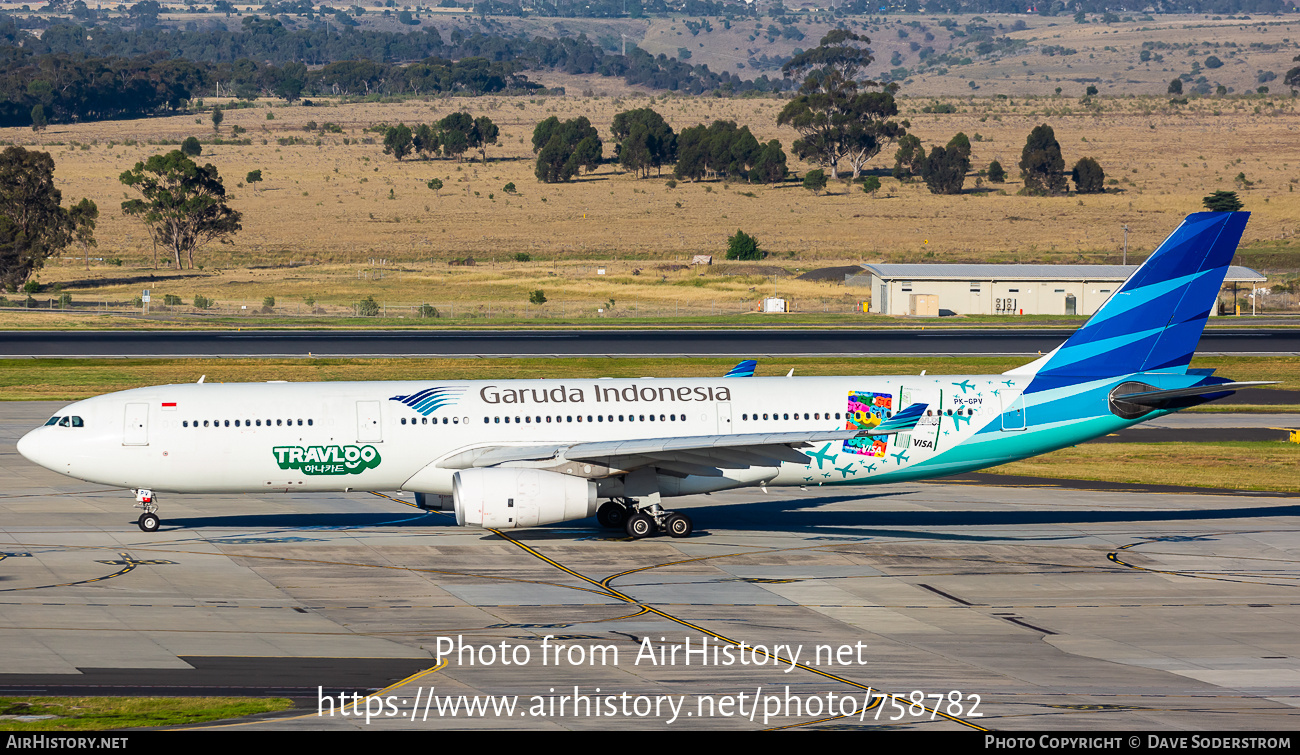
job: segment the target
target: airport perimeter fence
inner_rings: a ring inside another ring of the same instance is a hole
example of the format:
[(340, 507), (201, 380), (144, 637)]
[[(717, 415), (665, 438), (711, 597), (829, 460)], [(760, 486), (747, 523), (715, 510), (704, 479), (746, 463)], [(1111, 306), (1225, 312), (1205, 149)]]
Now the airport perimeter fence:
[[(668, 320), (677, 318), (725, 317), (760, 313), (761, 300), (730, 302), (624, 301), (606, 302), (549, 300), (543, 304), (508, 302), (462, 302), (450, 301), (406, 302), (366, 301), (343, 304), (281, 302), (269, 307), (261, 300), (208, 300), (200, 307), (191, 302), (170, 305), (153, 302), (146, 305), (139, 301), (56, 297), (44, 293), (26, 298), (0, 298), (0, 308), (14, 308), (66, 314), (175, 315), (199, 318), (203, 317), (322, 320), (367, 317), (421, 321), (558, 320), (590, 319), (595, 320)], [(788, 312), (796, 314), (865, 314), (862, 297), (787, 299)], [(1239, 295), (1236, 301), (1241, 316), (1300, 313), (1300, 294), (1261, 294), (1253, 309), (1249, 295)], [(1228, 315), (1235, 313), (1231, 294), (1220, 297), (1219, 314)]]
[[(202, 308), (190, 302), (175, 304), (145, 303), (138, 301), (76, 298), (70, 301), (42, 294), (25, 299), (0, 300), (0, 307), (72, 314), (97, 314), (182, 315), (196, 317), (246, 317), (250, 320), (296, 318), (321, 320), (366, 317), (431, 321), (538, 320), (604, 319), (623, 320), (689, 318), (747, 315), (760, 312), (761, 301), (722, 302), (630, 301), (603, 302), (550, 300), (542, 304), (519, 303), (434, 301), (414, 303), (408, 302), (363, 301), (345, 305), (297, 302), (279, 302), (269, 307), (260, 300), (208, 300)], [(863, 311), (858, 300), (808, 298), (788, 301), (792, 313), (848, 314)]]

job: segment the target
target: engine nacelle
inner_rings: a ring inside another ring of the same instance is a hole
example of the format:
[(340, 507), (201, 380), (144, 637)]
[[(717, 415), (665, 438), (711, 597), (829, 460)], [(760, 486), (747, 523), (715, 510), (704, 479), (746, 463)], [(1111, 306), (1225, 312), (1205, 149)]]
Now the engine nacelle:
[(595, 514), (597, 503), (595, 483), (582, 478), (542, 470), (509, 468), (463, 469), (453, 475), (453, 494), (457, 525), (504, 529), (530, 527), (590, 517)]

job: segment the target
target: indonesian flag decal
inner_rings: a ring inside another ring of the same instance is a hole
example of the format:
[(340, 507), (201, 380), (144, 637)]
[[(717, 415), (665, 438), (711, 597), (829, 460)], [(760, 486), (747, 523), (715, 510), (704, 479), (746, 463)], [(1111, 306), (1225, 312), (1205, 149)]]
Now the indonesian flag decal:
[(162, 410), (173, 411), (177, 409), (177, 402), (162, 402), (161, 406)]

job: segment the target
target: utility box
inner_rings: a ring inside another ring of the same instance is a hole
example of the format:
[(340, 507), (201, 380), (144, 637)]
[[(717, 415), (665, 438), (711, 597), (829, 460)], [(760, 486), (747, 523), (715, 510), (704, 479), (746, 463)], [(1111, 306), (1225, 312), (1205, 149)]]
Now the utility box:
[(789, 311), (787, 301), (780, 298), (766, 298), (762, 300), (761, 311), (765, 313), (774, 312), (785, 312)]
[(909, 301), (909, 315), (921, 317), (939, 317), (938, 295), (932, 294), (911, 294)]

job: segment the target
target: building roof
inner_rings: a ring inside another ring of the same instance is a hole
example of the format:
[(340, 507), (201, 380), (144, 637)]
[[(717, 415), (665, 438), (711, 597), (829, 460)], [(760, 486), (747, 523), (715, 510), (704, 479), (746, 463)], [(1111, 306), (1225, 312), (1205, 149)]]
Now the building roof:
[[(978, 264), (862, 264), (863, 270), (885, 280), (955, 280), (1106, 281), (1122, 282), (1138, 269), (1137, 265)], [(1243, 266), (1230, 266), (1225, 277), (1226, 283), (1265, 282), (1267, 277), (1257, 271)], [(848, 276), (856, 279), (863, 276)]]

